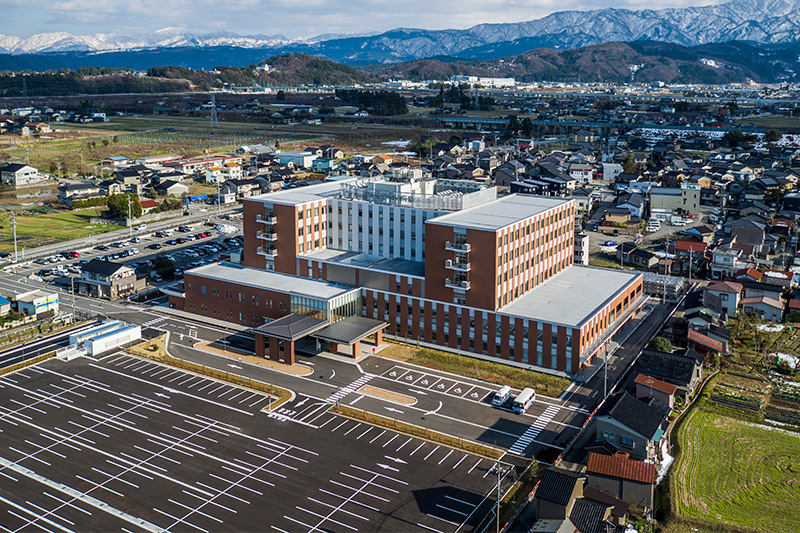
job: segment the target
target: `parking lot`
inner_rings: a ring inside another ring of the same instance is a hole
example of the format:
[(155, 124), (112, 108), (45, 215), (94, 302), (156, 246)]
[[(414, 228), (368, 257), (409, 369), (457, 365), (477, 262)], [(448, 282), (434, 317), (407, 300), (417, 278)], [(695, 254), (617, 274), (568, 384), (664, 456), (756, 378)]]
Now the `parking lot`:
[(131, 238), (82, 250), (66, 250), (46, 258), (38, 259), (29, 266), (21, 266), (20, 269), (24, 272), (29, 270), (44, 280), (54, 280), (63, 276), (62, 284), (69, 286), (68, 275), (80, 275), (82, 266), (94, 258), (121, 263), (135, 268), (140, 275), (150, 275), (151, 284), (163, 281), (153, 270), (154, 261), (158, 257), (166, 258), (174, 263), (178, 278), (185, 270), (220, 260), (222, 254), (233, 252), (241, 248), (243, 241), (241, 236), (235, 236), (236, 232), (224, 234), (213, 228), (199, 225), (192, 226), (178, 226), (173, 230), (165, 230), (152, 233), (140, 230)]
[(428, 530), (440, 533), (473, 528), (494, 502), (488, 496), (497, 482), (494, 461), (327, 413), (317, 429), (267, 416), (268, 399), (265, 395), (131, 357), (115, 355), (99, 361), (80, 358), (67, 363), (55, 360), (0, 378), (0, 427), (6, 444), (0, 457), (0, 477), (14, 484), (0, 482), (0, 523), (9, 530), (240, 531), (389, 531)]

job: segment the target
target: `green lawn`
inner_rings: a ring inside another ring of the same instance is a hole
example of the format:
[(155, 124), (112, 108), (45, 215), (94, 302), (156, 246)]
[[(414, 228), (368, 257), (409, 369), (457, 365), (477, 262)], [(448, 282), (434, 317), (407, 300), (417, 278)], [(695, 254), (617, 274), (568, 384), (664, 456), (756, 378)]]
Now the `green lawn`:
[[(60, 212), (43, 215), (20, 215), (16, 216), (17, 226), (17, 239), (19, 251), (24, 247), (30, 248), (55, 242), (85, 237), (124, 227), (115, 225), (92, 225), (90, 219), (99, 215), (102, 209), (93, 209), (77, 212)], [(0, 251), (13, 252), (14, 248), (13, 233), (8, 215), (4, 213), (0, 218)]]
[[(672, 509), (678, 522), (682, 518), (707, 523), (709, 530), (718, 531), (741, 528), (770, 532), (798, 532), (797, 503), (800, 499), (800, 434), (771, 429), (715, 413), (700, 406), (687, 415), (673, 439), (681, 448), (671, 476)], [(679, 529), (667, 528), (672, 532)]]

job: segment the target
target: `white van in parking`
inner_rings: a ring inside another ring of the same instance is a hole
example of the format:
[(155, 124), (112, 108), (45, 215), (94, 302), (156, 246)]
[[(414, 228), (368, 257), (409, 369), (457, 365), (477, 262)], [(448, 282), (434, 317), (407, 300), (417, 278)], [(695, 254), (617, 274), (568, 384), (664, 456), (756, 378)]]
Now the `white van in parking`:
[(506, 385), (500, 388), (495, 394), (492, 400), (492, 405), (498, 407), (503, 406), (510, 397), (512, 393), (511, 387)]

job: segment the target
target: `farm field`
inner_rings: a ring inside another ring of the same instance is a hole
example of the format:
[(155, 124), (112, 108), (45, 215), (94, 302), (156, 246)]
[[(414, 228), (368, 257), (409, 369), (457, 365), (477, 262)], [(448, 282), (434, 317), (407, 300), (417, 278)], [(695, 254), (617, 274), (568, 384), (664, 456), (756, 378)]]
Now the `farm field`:
[(740, 420), (717, 413), (700, 406), (689, 413), (672, 441), (680, 444), (680, 452), (670, 478), (673, 511), (677, 523), (667, 529), (670, 533), (689, 530), (680, 524), (681, 519), (687, 519), (693, 528), (699, 523), (706, 523), (709, 531), (737, 530), (743, 527), (756, 531), (773, 532), (797, 532), (796, 504), (800, 497), (800, 466), (797, 461), (800, 450), (800, 434)]
[[(56, 242), (90, 236), (109, 231), (123, 228), (123, 226), (109, 225), (92, 225), (89, 219), (99, 216), (101, 208), (74, 212), (58, 212), (50, 214), (24, 215), (16, 215), (18, 252), (22, 252), (23, 247), (31, 248)], [(13, 233), (8, 213), (3, 213), (0, 217), (0, 251), (13, 253), (14, 249)]]

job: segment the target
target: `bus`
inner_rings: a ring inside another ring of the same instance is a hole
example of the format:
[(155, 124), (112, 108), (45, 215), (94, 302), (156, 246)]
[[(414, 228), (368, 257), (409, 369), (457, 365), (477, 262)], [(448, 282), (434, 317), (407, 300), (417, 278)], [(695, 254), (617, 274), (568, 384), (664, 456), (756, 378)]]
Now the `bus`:
[(535, 400), (535, 393), (534, 389), (530, 388), (524, 388), (521, 392), (513, 401), (512, 406), (514, 412), (519, 414), (524, 412), (532, 405)]
[(492, 400), (492, 404), (497, 407), (503, 406), (510, 397), (512, 393), (512, 390), (510, 386), (505, 385), (498, 390), (495, 394)]

